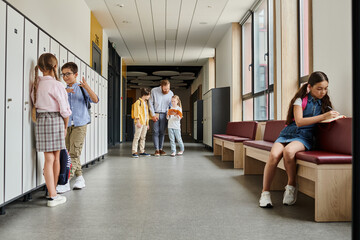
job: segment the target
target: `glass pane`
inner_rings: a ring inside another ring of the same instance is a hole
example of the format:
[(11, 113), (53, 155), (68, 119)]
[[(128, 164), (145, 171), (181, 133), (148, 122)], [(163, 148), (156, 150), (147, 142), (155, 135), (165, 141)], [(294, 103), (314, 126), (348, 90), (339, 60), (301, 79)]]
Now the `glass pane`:
[(252, 17), (250, 16), (248, 20), (242, 25), (242, 43), (243, 41), (242, 50), (243, 66), (242, 87), (242, 91), (243, 95), (251, 92), (252, 90), (252, 66), (251, 68), (252, 60)]
[(310, 59), (309, 44), (309, 0), (300, 0), (300, 53), (300, 75), (303, 76), (309, 75), (310, 68), (309, 57)]
[(265, 95), (264, 95), (254, 98), (254, 106), (255, 104), (254, 111), (255, 119), (253, 120), (268, 120), (268, 110), (267, 106), (268, 102), (268, 97), (266, 93)]
[(274, 92), (271, 92), (270, 95), (270, 107), (269, 105), (270, 113), (270, 120), (274, 120)]
[(269, 14), (268, 20), (268, 24), (269, 46), (268, 52), (269, 54), (268, 62), (269, 70), (269, 85), (272, 85), (274, 82), (274, 38), (273, 15), (274, 17), (273, 5), (273, 1), (269, 1), (268, 10), (268, 16)]
[(250, 121), (254, 120), (253, 115), (253, 99), (249, 99), (244, 101), (243, 102), (243, 121)]
[(261, 4), (257, 11), (255, 12), (254, 19), (254, 92), (256, 93), (267, 89), (267, 82), (268, 52), (267, 33), (268, 29), (267, 14), (267, 0), (264, 0)]

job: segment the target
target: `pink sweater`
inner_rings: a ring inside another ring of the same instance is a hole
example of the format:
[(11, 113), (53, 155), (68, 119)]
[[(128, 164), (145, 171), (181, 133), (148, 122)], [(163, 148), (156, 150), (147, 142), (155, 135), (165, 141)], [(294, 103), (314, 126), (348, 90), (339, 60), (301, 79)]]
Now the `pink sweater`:
[[(37, 97), (35, 106), (37, 110), (49, 112), (60, 112), (61, 116), (65, 118), (69, 117), (72, 113), (68, 101), (68, 95), (62, 83), (58, 81), (54, 78), (50, 76), (39, 76), (38, 86), (36, 95)], [(34, 102), (33, 95), (33, 91), (31, 95)]]

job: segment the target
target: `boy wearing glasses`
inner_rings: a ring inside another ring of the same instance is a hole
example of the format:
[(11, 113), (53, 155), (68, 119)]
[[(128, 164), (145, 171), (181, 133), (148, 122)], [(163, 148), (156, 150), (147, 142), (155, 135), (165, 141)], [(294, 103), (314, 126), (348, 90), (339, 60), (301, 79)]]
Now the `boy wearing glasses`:
[[(75, 183), (72, 189), (81, 189), (85, 187), (85, 181), (82, 175), (82, 170), (80, 161), (80, 157), (86, 133), (87, 125), (90, 121), (90, 118), (87, 107), (88, 103), (98, 103), (99, 99), (87, 83), (84, 78), (78, 84), (76, 79), (78, 75), (78, 66), (73, 62), (68, 62), (61, 67), (61, 76), (67, 85), (66, 89), (68, 94), (68, 99), (72, 113), (69, 119), (67, 130), (66, 140), (65, 138), (66, 147), (70, 155), (72, 162), (72, 167), (70, 177), (71, 178), (76, 175)], [(70, 191), (70, 180), (64, 185), (58, 185), (56, 189), (58, 193), (62, 193)]]

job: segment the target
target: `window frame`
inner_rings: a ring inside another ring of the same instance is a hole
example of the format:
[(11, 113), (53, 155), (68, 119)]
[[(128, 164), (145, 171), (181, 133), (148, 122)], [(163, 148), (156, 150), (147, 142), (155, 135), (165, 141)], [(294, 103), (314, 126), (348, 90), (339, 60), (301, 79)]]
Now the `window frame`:
[[(257, 7), (249, 12), (248, 16), (245, 17), (241, 24), (242, 26), (251, 18), (251, 66), (252, 70), (251, 75), (251, 92), (245, 94), (241, 90), (242, 100), (242, 105), (246, 100), (253, 99), (253, 115), (252, 113), (253, 118), (252, 120), (261, 122), (264, 121), (273, 120), (275, 113), (271, 114), (272, 109), (273, 107), (275, 111), (275, 102), (273, 101), (274, 106), (271, 106), (271, 101), (270, 96), (272, 92), (275, 97), (274, 84), (274, 80), (270, 85), (270, 77), (274, 77), (274, 74), (270, 75), (270, 66), (274, 67), (273, 63), (270, 65), (270, 61), (274, 61), (273, 54), (269, 54), (274, 50), (273, 46), (270, 46), (270, 31), (273, 31), (273, 21), (271, 18), (273, 15), (273, 11), (272, 0), (259, 0), (256, 5)], [(267, 42), (267, 51), (265, 54), (267, 57), (267, 69), (265, 73), (267, 76), (265, 85), (268, 87), (265, 89), (255, 93), (255, 67), (254, 63), (255, 53), (254, 39), (255, 35), (255, 25), (254, 21), (255, 17), (255, 13), (258, 9), (258, 7), (265, 1), (267, 2), (267, 34), (266, 38)], [(265, 95), (267, 96), (267, 119), (256, 119), (255, 108), (255, 98)], [(241, 67), (242, 71), (246, 71), (243, 64), (244, 60), (244, 56), (242, 51)], [(242, 44), (241, 48), (243, 52), (244, 46), (244, 37), (242, 34)], [(244, 75), (243, 73), (241, 76), (241, 87), (243, 87)], [(242, 111), (242, 119), (245, 119), (244, 105)]]

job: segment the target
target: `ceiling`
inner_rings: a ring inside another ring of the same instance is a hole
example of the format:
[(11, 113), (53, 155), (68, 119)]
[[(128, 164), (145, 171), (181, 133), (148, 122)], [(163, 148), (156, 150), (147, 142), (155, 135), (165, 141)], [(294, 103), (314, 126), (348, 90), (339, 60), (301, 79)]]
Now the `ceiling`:
[(215, 52), (215, 48), (227, 30), (229, 29), (231, 22), (239, 22), (241, 18), (250, 7), (255, 0), (85, 0), (91, 10), (103, 28), (119, 54), (125, 61), (127, 65), (188, 66), (201, 66), (205, 63), (207, 58), (214, 57)]

